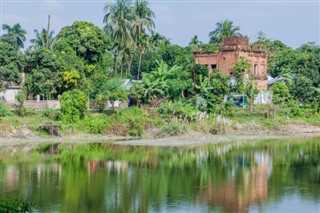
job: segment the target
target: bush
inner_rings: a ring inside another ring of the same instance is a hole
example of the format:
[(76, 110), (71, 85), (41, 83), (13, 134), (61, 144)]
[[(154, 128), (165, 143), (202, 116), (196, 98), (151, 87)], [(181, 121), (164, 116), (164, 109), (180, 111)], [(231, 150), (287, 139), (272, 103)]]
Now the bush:
[(42, 115), (49, 118), (50, 119), (57, 121), (61, 120), (63, 115), (62, 114), (60, 110), (56, 109), (45, 109), (42, 113)]
[(109, 121), (108, 119), (109, 124), (107, 128), (109, 133), (113, 134), (127, 136), (125, 135), (136, 136), (142, 136), (145, 131), (146, 130), (154, 127), (158, 122), (157, 116), (153, 115), (151, 112), (138, 108), (126, 108), (128, 109), (123, 109), (118, 111), (110, 117)]
[(75, 90), (68, 91), (62, 94), (60, 101), (61, 103), (61, 111), (63, 115), (63, 120), (67, 123), (73, 123), (77, 122), (85, 117), (85, 113), (87, 109), (86, 105), (88, 100), (87, 95), (83, 92), (79, 90), (75, 89)]
[(24, 106), (24, 102), (26, 99), (25, 93), (23, 92), (19, 92), (16, 96), (16, 98), (19, 104), (16, 109), (16, 113), (17, 115), (22, 117), (26, 115), (27, 113), (27, 111)]
[(116, 126), (120, 129), (125, 130), (123, 131), (132, 136), (141, 136), (144, 132), (147, 127), (147, 123), (152, 123), (152, 120), (148, 112), (142, 109), (136, 108), (127, 108), (129, 109), (124, 109), (119, 111), (115, 114), (111, 116), (111, 121), (113, 121), (109, 128), (110, 133), (115, 133), (114, 131), (114, 127)]
[(217, 115), (224, 116), (224, 117), (228, 117), (234, 115), (235, 111), (237, 111), (239, 107), (235, 106), (234, 102), (232, 101), (227, 101), (227, 102), (219, 104), (216, 105), (214, 109), (214, 113)]
[(175, 102), (171, 102), (170, 100), (170, 102), (162, 104), (158, 110), (158, 114), (159, 113), (165, 118), (171, 118), (175, 117), (182, 121), (192, 121), (197, 119), (199, 112), (196, 108), (190, 104), (181, 102), (179, 101)]
[(80, 125), (86, 129), (84, 130), (92, 134), (103, 134), (107, 133), (108, 122), (106, 121), (110, 120), (104, 115), (100, 116), (94, 117), (87, 117), (82, 124)]
[(78, 128), (92, 134), (105, 134), (107, 133), (117, 135), (126, 136), (130, 135), (131, 136), (140, 136), (144, 134), (145, 130), (152, 128), (158, 123), (158, 121), (155, 116), (151, 113), (145, 110), (138, 108), (129, 108), (127, 109), (121, 109), (110, 115), (101, 114), (97, 116), (92, 116), (85, 118), (82, 122), (77, 124)]
[(0, 117), (3, 117), (11, 115), (11, 113), (7, 107), (4, 103), (0, 101)]
[(178, 123), (177, 123), (172, 122), (168, 123), (160, 129), (160, 130), (157, 135), (158, 137), (173, 136), (177, 136), (185, 134), (187, 131), (187, 127)]
[(231, 125), (231, 121), (224, 117), (219, 115), (214, 122), (212, 127), (211, 132), (213, 134), (224, 134), (228, 131), (227, 130)]
[(275, 104), (281, 104), (279, 103), (287, 102), (290, 97), (289, 90), (284, 82), (278, 82), (272, 86), (271, 89), (273, 95), (272, 99)]

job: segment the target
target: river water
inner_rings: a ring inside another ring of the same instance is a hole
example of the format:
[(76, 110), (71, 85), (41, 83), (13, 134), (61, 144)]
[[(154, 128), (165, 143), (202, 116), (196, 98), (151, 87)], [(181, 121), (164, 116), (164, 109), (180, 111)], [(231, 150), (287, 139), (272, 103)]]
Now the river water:
[(155, 147), (127, 146), (104, 143), (76, 144), (77, 143), (45, 144), (31, 149), (27, 146), (2, 147), (0, 155), (0, 199), (19, 199), (35, 203), (34, 212), (63, 212), (67, 213), (86, 212), (228, 212), (267, 212), (274, 213), (295, 212), (320, 213), (320, 137), (302, 140), (291, 140), (287, 139), (263, 141), (210, 144), (188, 147)]

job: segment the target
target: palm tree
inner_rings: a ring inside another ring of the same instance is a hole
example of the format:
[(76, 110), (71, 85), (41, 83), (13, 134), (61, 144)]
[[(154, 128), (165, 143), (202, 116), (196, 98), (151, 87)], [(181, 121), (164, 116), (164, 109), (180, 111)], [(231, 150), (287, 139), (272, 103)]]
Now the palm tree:
[(138, 41), (138, 45), (140, 52), (139, 50), (140, 55), (139, 56), (138, 68), (137, 79), (141, 78), (140, 77), (140, 71), (142, 55), (144, 54), (147, 47), (149, 43), (149, 39), (148, 35), (144, 34), (142, 34), (139, 39)]
[(18, 23), (16, 24), (15, 24), (11, 27), (10, 25), (4, 24), (2, 25), (2, 29), (7, 31), (7, 35), (11, 37), (15, 40), (16, 43), (18, 48), (24, 48), (24, 41), (26, 41), (26, 37), (24, 36), (28, 33), (23, 29), (22, 29), (21, 25)]
[(199, 49), (199, 48), (203, 43), (199, 40), (197, 35), (196, 35), (192, 37), (190, 43), (189, 41), (189, 46), (190, 46), (192, 50), (196, 50)]
[(142, 34), (146, 33), (147, 30), (151, 31), (155, 26), (153, 19), (155, 16), (154, 12), (149, 8), (149, 3), (145, 0), (136, 0), (135, 4), (134, 5), (134, 22), (135, 36), (136, 42), (138, 42)]
[(234, 26), (232, 21), (226, 20), (216, 23), (216, 29), (213, 31), (209, 33), (210, 41), (210, 43), (217, 43), (221, 42), (223, 38), (233, 36), (240, 36), (242, 35), (238, 32), (240, 29), (240, 27), (236, 26)]
[[(35, 29), (34, 32), (36, 34), (36, 38), (35, 39), (31, 39), (30, 41), (33, 45), (34, 48), (45, 47), (49, 49), (51, 49), (52, 45), (54, 42), (55, 38), (53, 36), (54, 32), (52, 31), (48, 32), (50, 33), (48, 34), (47, 30), (43, 28), (41, 32), (39, 34), (39, 31)], [(47, 40), (48, 38), (48, 42)]]
[(191, 42), (190, 40), (189, 45), (197, 45), (197, 46), (202, 44), (203, 43), (199, 40), (197, 35), (195, 35), (191, 38)]
[(149, 3), (145, 0), (136, 0), (135, 4), (134, 5), (134, 23), (133, 27), (135, 31), (134, 33), (135, 41), (139, 50), (139, 56), (138, 73), (137, 78), (139, 78), (140, 72), (140, 67), (142, 55), (144, 54), (146, 47), (147, 42), (148, 44), (148, 36), (145, 34), (148, 29), (150, 31), (155, 27), (153, 19), (155, 16), (154, 12), (149, 8)]
[(166, 38), (166, 37), (162, 35), (157, 32), (151, 32), (150, 41), (150, 45), (154, 48), (152, 49), (156, 49), (160, 47), (161, 46), (165, 46), (170, 44), (170, 40)]
[(132, 2), (129, 0), (118, 0), (114, 3), (107, 3), (104, 8), (105, 15), (103, 21), (105, 23), (104, 30), (112, 39), (114, 43), (113, 49), (114, 53), (114, 63), (113, 68), (116, 73), (116, 59), (119, 54), (121, 54), (121, 51), (127, 48), (133, 39), (132, 33), (133, 31), (133, 21), (134, 17), (132, 7), (131, 8)]

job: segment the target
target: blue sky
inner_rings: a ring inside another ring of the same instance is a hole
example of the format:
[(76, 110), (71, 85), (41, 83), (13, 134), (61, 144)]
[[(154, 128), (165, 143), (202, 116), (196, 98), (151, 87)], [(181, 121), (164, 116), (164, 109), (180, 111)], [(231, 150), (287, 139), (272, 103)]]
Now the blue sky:
[[(292, 1), (274, 0), (248, 0), (244, 1), (236, 0), (213, 0), (187, 1), (177, 0), (173, 1), (167, 0), (159, 0), (157, 1), (150, 1), (150, 6), (156, 14), (155, 22), (156, 26), (156, 31), (171, 39), (172, 42), (183, 46), (187, 45), (193, 35), (197, 35), (204, 42), (208, 42), (208, 33), (214, 29), (216, 22), (226, 19), (232, 20), (236, 26), (240, 26), (240, 31), (243, 35), (247, 35), (251, 40), (255, 39), (258, 32), (263, 31), (268, 38), (281, 40), (286, 44), (295, 48), (308, 42), (316, 42), (319, 46), (320, 42), (320, 0), (296, 0)], [(86, 20), (91, 22), (100, 27), (103, 26), (102, 20), (104, 15), (103, 8), (107, 1), (94, 0), (0, 0), (1, 18), (0, 22), (8, 24), (20, 23), (24, 29), (28, 31), (27, 40), (35, 36), (32, 30), (46, 28), (48, 14), (51, 14), (51, 29), (58, 33), (63, 26), (70, 25), (75, 21), (80, 20)]]

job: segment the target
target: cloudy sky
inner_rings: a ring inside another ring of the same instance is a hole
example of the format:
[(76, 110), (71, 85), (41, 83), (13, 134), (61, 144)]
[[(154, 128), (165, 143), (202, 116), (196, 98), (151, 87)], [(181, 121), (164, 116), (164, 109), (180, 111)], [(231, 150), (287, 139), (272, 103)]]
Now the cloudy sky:
[[(320, 45), (320, 0), (295, 0), (291, 1), (279, 0), (202, 0), (150, 0), (150, 6), (157, 16), (155, 20), (156, 30), (160, 33), (171, 39), (172, 42), (181, 45), (187, 45), (193, 35), (197, 35), (203, 41), (208, 42), (208, 33), (214, 29), (216, 22), (227, 19), (232, 20), (236, 26), (240, 26), (240, 31), (243, 35), (247, 35), (251, 40), (255, 39), (258, 32), (263, 31), (268, 38), (281, 40), (286, 44), (295, 48), (307, 42), (315, 42)], [(38, 29), (46, 28), (48, 14), (51, 14), (51, 29), (58, 33), (63, 26), (70, 25), (75, 21), (80, 20), (86, 20), (92, 22), (101, 28), (103, 25), (102, 20), (104, 15), (103, 8), (107, 1), (97, 0), (0, 0), (1, 14), (0, 20), (1, 24), (5, 23), (11, 25), (15, 23), (20, 23), (24, 29), (28, 31), (27, 40), (31, 39), (34, 35), (33, 30)]]

